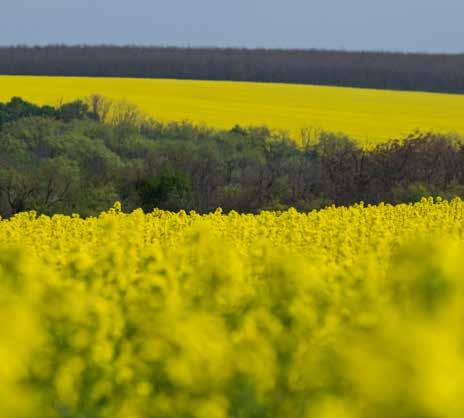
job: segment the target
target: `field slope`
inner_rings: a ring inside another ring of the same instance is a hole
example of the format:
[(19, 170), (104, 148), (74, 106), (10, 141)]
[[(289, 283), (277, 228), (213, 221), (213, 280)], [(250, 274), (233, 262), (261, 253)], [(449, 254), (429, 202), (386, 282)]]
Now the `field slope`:
[(60, 100), (70, 100), (94, 94), (99, 94), (116, 99), (123, 99), (135, 103), (145, 112), (161, 120), (187, 120), (220, 128), (230, 128), (236, 124), (247, 125), (266, 125), (272, 128), (288, 130), (294, 137), (298, 136), (301, 129), (307, 127), (316, 127), (328, 130), (345, 132), (363, 142), (374, 143), (405, 135), (416, 129), (427, 130), (464, 133), (464, 95), (456, 95), (347, 88), (281, 84), (150, 79), (0, 76), (0, 100), (5, 101), (15, 96), (39, 103), (55, 104)]

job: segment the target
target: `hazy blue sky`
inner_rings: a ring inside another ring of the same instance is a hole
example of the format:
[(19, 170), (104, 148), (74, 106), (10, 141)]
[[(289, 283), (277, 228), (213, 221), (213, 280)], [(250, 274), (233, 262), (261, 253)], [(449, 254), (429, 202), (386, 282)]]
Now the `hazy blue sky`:
[(214, 45), (220, 46), (326, 48), (464, 52), (464, 0), (226, 0), (7, 0), (0, 0), (0, 44), (97, 43), (209, 46)]

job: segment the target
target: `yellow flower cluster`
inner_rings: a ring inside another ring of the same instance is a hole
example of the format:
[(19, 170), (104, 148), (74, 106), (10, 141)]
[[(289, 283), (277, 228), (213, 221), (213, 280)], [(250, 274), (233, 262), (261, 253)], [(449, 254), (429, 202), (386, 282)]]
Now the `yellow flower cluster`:
[(25, 212), (0, 223), (0, 416), (10, 418), (50, 417), (173, 418), (271, 418), (461, 417), (464, 410), (464, 329), (461, 324), (464, 313), (464, 202), (423, 200), (417, 204), (341, 207), (301, 214), (294, 210), (247, 215), (217, 212), (205, 215), (157, 211), (123, 214), (119, 205), (95, 218), (59, 216), (47, 217)]

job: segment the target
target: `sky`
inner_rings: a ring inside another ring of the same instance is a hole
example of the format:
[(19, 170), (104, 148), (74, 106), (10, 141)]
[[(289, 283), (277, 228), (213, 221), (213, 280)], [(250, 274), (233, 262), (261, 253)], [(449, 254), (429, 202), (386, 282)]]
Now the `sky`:
[(109, 44), (200, 46), (213, 46), (344, 49), (349, 50), (381, 50), (435, 52), (464, 52), (464, 0), (220, 0), (0, 0), (0, 45), (40, 45), (52, 43), (79, 44)]

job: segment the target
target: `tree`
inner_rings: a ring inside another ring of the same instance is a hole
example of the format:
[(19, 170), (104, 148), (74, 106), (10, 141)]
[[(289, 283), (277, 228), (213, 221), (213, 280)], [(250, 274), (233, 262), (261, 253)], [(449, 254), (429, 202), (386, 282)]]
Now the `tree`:
[(141, 180), (136, 184), (136, 187), (144, 210), (150, 211), (156, 208), (171, 210), (177, 210), (185, 208), (189, 203), (191, 192), (191, 186), (189, 180), (184, 174), (170, 170), (165, 170), (159, 175), (152, 178)]

